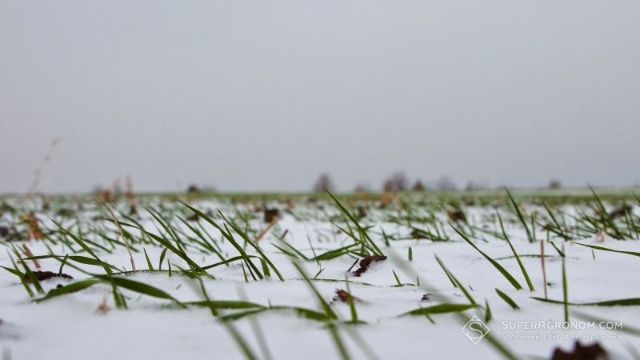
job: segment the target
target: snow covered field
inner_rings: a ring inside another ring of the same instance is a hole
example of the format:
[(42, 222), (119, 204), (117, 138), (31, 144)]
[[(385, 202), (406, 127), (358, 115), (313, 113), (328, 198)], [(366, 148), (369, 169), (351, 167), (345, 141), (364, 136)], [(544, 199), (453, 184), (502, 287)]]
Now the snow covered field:
[[(7, 197), (0, 205), (0, 332), (2, 359), (294, 359), (373, 358), (386, 359), (551, 358), (556, 347), (570, 353), (577, 338), (584, 346), (599, 343), (610, 358), (633, 359), (640, 355), (640, 260), (638, 202), (634, 197), (559, 196), (510, 198), (503, 192), (479, 196), (435, 196), (411, 193), (384, 197), (360, 195), (332, 199), (327, 195), (286, 197), (204, 198), (142, 197), (103, 202), (90, 198), (31, 199)], [(589, 357), (563, 357), (557, 352), (556, 359), (580, 359)]]

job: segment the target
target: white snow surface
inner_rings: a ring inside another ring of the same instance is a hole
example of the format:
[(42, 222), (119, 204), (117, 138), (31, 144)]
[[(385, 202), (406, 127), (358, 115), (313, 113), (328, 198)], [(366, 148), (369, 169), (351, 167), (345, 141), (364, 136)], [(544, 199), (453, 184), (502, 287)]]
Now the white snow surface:
[[(452, 314), (432, 314), (433, 323), (424, 316), (398, 316), (416, 308), (437, 305), (444, 295), (451, 303), (468, 303), (461, 290), (454, 287), (436, 261), (436, 253), (482, 307), (488, 301), (494, 319), (486, 324), (493, 336), (521, 358), (549, 358), (555, 346), (571, 349), (576, 338), (585, 343), (600, 342), (614, 358), (633, 359), (633, 349), (640, 350), (640, 337), (624, 331), (595, 328), (581, 329), (556, 329), (563, 320), (563, 305), (540, 302), (531, 297), (544, 297), (540, 257), (522, 256), (523, 261), (535, 286), (535, 291), (529, 291), (517, 263), (505, 241), (480, 233), (474, 240), (478, 247), (505, 267), (525, 287), (518, 291), (484, 258), (456, 234), (447, 242), (409, 239), (392, 241), (386, 247), (378, 231), (406, 236), (410, 230), (396, 224), (376, 222), (374, 212), (364, 224), (375, 225), (370, 231), (374, 240), (389, 258), (374, 265), (359, 278), (347, 271), (356, 258), (344, 256), (317, 264), (312, 261), (302, 263), (311, 277), (323, 268), (318, 278), (337, 281), (314, 281), (323, 298), (329, 303), (338, 289), (346, 289), (345, 276), (349, 279), (352, 294), (363, 301), (356, 306), (362, 325), (339, 325), (338, 330), (352, 359), (413, 359), (498, 359), (503, 357), (484, 339), (475, 344), (463, 332), (464, 321)], [(17, 277), (3, 269), (0, 273), (0, 339), (4, 359), (93, 359), (240, 359), (245, 358), (228, 331), (206, 308), (181, 309), (166, 301), (122, 290), (128, 298), (129, 310), (115, 309), (110, 286), (97, 285), (83, 291), (38, 303), (31, 300)], [(291, 305), (323, 311), (312, 292), (295, 269), (290, 258), (271, 245), (278, 243), (277, 236), (288, 230), (285, 241), (309, 256), (354, 242), (325, 218), (295, 217), (286, 213), (258, 244), (287, 279), (281, 282), (274, 276), (267, 280), (246, 282), (240, 262), (208, 270), (215, 279), (203, 279), (208, 293), (213, 300), (244, 300), (264, 305)], [(286, 312), (267, 312), (231, 322), (260, 358), (287, 359), (331, 359), (340, 357), (326, 325)], [(597, 251), (568, 242), (565, 246), (570, 301), (577, 303), (640, 297), (640, 258), (631, 255)], [(167, 273), (140, 272), (127, 277), (164, 290), (180, 301), (203, 301), (198, 283), (178, 273), (177, 267), (187, 267), (175, 254), (167, 254), (174, 270), (171, 277)], [(571, 306), (571, 319), (577, 327), (588, 326), (581, 313), (620, 323), (627, 329), (640, 327), (639, 306)], [(561, 259), (548, 242), (545, 249), (549, 299), (563, 300)], [(540, 243), (528, 243), (525, 233), (515, 223), (507, 223), (507, 230), (519, 255), (540, 255)], [(618, 250), (639, 251), (638, 241), (618, 241), (605, 237), (603, 242), (594, 238), (579, 239), (580, 243), (604, 246)], [(125, 247), (119, 247), (113, 253), (99, 252), (100, 258), (120, 268), (132, 269)], [(51, 279), (41, 282), (46, 291), (85, 278), (85, 274), (66, 266), (63, 272), (73, 276), (74, 280)], [(205, 265), (220, 261), (216, 256), (191, 248), (187, 251), (198, 264)], [(31, 240), (25, 243), (34, 255), (49, 254), (44, 242)], [(0, 252), (0, 264), (11, 268), (10, 243), (4, 243)], [(350, 320), (349, 305), (337, 302), (330, 306), (344, 320)], [(156, 267), (162, 248), (145, 245), (149, 258)], [(496, 288), (508, 294), (521, 309), (514, 310), (496, 294)], [(137, 269), (148, 269), (144, 254), (141, 250), (133, 254)], [(43, 270), (58, 271), (60, 262), (50, 259), (40, 261)], [(263, 333), (268, 350), (261, 348), (253, 326), (256, 322)], [(492, 209), (471, 209), (470, 221), (476, 221)], [(466, 318), (476, 315), (484, 321), (485, 312), (481, 307), (464, 312)], [(141, 210), (143, 225), (158, 232), (150, 216)], [(238, 255), (226, 241), (221, 246), (227, 258)], [(258, 215), (250, 224), (259, 231), (267, 226)], [(50, 248), (59, 255), (69, 254), (69, 248), (58, 244)], [(197, 207), (215, 209), (222, 205), (214, 202), (199, 202)], [(105, 299), (110, 310), (100, 314), (96, 309)], [(410, 285), (397, 287), (393, 270), (402, 282)], [(220, 234), (210, 226), (205, 226), (215, 239)], [(409, 246), (413, 254), (412, 262), (407, 261)], [(417, 287), (413, 270), (419, 274), (420, 283)], [(430, 293), (428, 301), (420, 301), (425, 293)], [(295, 210), (312, 214), (314, 209)], [(87, 265), (86, 270), (103, 273)], [(367, 345), (358, 344), (353, 334)], [(540, 239), (546, 234), (539, 228)], [(20, 249), (23, 243), (12, 243)]]

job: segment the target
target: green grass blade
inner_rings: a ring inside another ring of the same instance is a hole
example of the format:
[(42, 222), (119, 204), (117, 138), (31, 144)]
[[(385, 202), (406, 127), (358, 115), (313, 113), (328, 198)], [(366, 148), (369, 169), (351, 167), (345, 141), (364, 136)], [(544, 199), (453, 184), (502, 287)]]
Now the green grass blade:
[(460, 304), (446, 303), (423, 308), (416, 309), (405, 313), (399, 316), (408, 316), (406, 315), (415, 316), (419, 316), (441, 314), (463, 312), (470, 309), (475, 308), (475, 306), (470, 304)]
[(515, 310), (519, 310), (520, 309), (519, 307), (512, 298), (508, 296), (508, 295), (497, 288), (495, 290), (496, 292), (499, 296), (501, 298), (511, 307)]
[(508, 281), (514, 288), (518, 290), (522, 289), (522, 286), (518, 282), (507, 270), (481, 250), (460, 230), (456, 227), (451, 224), (449, 225), (471, 246), (477, 251), (495, 267)]

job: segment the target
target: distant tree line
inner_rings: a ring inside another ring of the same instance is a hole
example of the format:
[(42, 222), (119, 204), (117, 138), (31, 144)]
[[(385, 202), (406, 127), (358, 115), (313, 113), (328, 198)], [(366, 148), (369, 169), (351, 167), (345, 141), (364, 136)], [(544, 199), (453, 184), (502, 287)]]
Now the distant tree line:
[[(491, 189), (486, 184), (470, 181), (463, 187), (459, 188), (456, 182), (448, 176), (443, 176), (432, 182), (426, 182), (421, 179), (410, 180), (404, 172), (395, 172), (390, 175), (382, 182), (380, 190), (384, 192), (400, 192), (411, 191), (415, 192), (434, 191), (456, 191), (460, 189), (467, 191), (477, 191)], [(336, 192), (335, 184), (328, 172), (323, 172), (317, 178), (313, 184), (311, 191), (318, 193), (329, 191), (329, 192)], [(216, 192), (216, 188), (212, 186), (199, 186), (195, 184), (189, 184), (186, 190), (187, 193), (203, 193)], [(378, 190), (363, 183), (355, 185), (353, 192), (360, 193), (373, 192)], [(554, 190), (563, 188), (559, 179), (551, 179), (546, 187), (548, 189)]]
[[(455, 181), (447, 176), (443, 176), (432, 182), (425, 183), (422, 179), (416, 179), (412, 181), (402, 172), (394, 172), (383, 181), (381, 189), (384, 192), (400, 192), (407, 191), (420, 192), (432, 190), (437, 191), (457, 191), (459, 188)], [(333, 180), (327, 172), (322, 172), (313, 185), (312, 190), (315, 192), (324, 192), (329, 191), (333, 192), (336, 190)], [(489, 189), (490, 187), (482, 183), (470, 181), (462, 188), (466, 191), (477, 191)], [(359, 184), (354, 187), (354, 192), (358, 193), (375, 191), (371, 187), (365, 184)], [(562, 188), (560, 180), (553, 179), (548, 183), (547, 188), (552, 190)]]

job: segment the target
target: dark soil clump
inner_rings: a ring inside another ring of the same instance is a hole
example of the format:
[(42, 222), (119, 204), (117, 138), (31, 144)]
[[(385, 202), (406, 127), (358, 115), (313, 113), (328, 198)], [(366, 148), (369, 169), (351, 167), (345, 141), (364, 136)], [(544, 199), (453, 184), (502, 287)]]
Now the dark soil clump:
[(365, 272), (366, 272), (373, 263), (379, 262), (383, 261), (387, 259), (387, 257), (382, 255), (371, 255), (373, 256), (368, 256), (359, 261), (359, 268), (353, 272), (353, 276), (359, 277)]
[(277, 219), (280, 215), (280, 211), (276, 208), (270, 208), (264, 210), (264, 215), (263, 219), (265, 223), (270, 223)]
[(608, 360), (610, 357), (602, 346), (598, 343), (593, 343), (593, 344), (584, 346), (580, 342), (576, 341), (574, 345), (574, 349), (571, 351), (565, 351), (560, 348), (555, 349), (552, 355), (551, 360)]
[[(73, 277), (67, 274), (61, 273), (56, 273), (49, 271), (32, 271), (32, 273), (36, 278), (39, 281), (43, 281), (48, 280), (54, 278), (59, 278), (71, 280)], [(26, 281), (28, 282), (32, 281), (27, 276)]]

